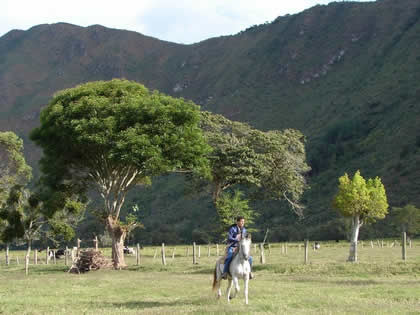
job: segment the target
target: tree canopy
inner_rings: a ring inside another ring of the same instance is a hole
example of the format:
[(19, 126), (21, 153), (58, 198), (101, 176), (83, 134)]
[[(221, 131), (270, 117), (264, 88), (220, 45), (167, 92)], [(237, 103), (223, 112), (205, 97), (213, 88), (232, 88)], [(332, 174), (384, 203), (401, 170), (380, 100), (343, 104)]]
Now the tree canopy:
[[(208, 175), (208, 162), (206, 156), (210, 150), (199, 127), (200, 115), (199, 108), (191, 102), (164, 95), (156, 91), (151, 92), (141, 84), (125, 80), (91, 82), (57, 93), (41, 114), (41, 126), (32, 131), (31, 139), (43, 149), (44, 154), (40, 162), (44, 181), (53, 191), (70, 192), (83, 195), (90, 187), (97, 189), (104, 201), (102, 215), (111, 234), (118, 238), (119, 243), (123, 242), (126, 230), (119, 222), (120, 211), (129, 189), (136, 185), (150, 182), (151, 177), (173, 171), (183, 172), (194, 171)], [(113, 247), (114, 262), (123, 257), (116, 257), (115, 248), (122, 255), (122, 243)]]
[(32, 175), (31, 167), (26, 164), (23, 154), (23, 141), (13, 132), (8, 131), (6, 132), (0, 132), (0, 205), (5, 202), (8, 197), (9, 192), (12, 187), (17, 184), (24, 185), (31, 179)]
[(298, 202), (306, 186), (304, 175), (310, 169), (306, 163), (306, 157), (304, 145), (305, 140), (303, 135), (297, 130), (287, 129), (283, 131), (274, 130), (265, 132), (254, 129), (244, 123), (231, 121), (222, 116), (203, 111), (201, 123), (206, 139), (213, 149), (209, 155), (211, 168), (213, 191), (213, 199), (216, 204), (221, 192), (236, 185), (241, 184), (258, 188), (263, 197), (275, 199), (285, 199), (298, 214), (302, 215), (302, 207)]
[(346, 174), (339, 178), (339, 190), (336, 196), (335, 196), (333, 204), (336, 209), (338, 209), (343, 216), (359, 216), (362, 223), (374, 222), (375, 220), (384, 218), (387, 213), (388, 205), (385, 189), (379, 177), (374, 178), (367, 181), (360, 175), (360, 171), (356, 171), (352, 179)]

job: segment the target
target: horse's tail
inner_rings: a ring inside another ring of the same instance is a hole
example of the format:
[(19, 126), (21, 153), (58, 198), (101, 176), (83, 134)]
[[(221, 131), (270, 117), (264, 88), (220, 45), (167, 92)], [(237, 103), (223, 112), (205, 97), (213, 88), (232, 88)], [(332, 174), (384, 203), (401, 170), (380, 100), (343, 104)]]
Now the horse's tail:
[(217, 264), (214, 270), (213, 276), (214, 276), (213, 280), (213, 284), (212, 286), (213, 290), (216, 290), (217, 280)]

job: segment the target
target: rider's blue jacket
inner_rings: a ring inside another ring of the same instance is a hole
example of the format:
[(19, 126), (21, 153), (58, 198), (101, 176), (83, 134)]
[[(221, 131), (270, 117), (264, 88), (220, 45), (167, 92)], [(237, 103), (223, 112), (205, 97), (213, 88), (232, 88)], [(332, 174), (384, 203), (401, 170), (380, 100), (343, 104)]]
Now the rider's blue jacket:
[(234, 224), (230, 226), (228, 233), (228, 238), (227, 242), (229, 247), (237, 247), (238, 245), (238, 240), (236, 239), (237, 235), (242, 233), (242, 235), (246, 235), (246, 231), (245, 227), (242, 228), (242, 232), (241, 229), (235, 224)]

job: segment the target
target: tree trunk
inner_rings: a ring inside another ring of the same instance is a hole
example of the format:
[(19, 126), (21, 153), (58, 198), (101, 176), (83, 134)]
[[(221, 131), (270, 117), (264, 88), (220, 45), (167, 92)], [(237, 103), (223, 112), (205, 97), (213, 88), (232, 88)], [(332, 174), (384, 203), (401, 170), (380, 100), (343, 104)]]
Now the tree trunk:
[(351, 233), (350, 246), (350, 250), (349, 254), (348, 261), (353, 262), (357, 262), (357, 246), (359, 231), (361, 225), (359, 217), (359, 215), (356, 215), (352, 217), (352, 226)]
[(113, 218), (110, 215), (107, 219), (107, 228), (110, 235), (112, 239), (112, 257), (113, 265), (115, 269), (120, 269), (127, 266), (125, 263), (123, 248), (124, 248), (124, 243), (127, 233), (127, 231), (123, 228), (121, 226), (118, 221)]

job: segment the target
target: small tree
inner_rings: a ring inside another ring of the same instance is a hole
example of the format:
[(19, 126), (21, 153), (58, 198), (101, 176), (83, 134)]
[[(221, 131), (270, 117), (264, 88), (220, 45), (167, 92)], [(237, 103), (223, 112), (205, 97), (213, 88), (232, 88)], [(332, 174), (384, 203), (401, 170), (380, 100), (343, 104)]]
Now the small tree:
[[(0, 132), (0, 209), (5, 206), (7, 200), (8, 200), (11, 189), (16, 185), (24, 185), (31, 179), (32, 175), (31, 167), (26, 164), (23, 154), (23, 142), (17, 135), (12, 132)], [(6, 229), (8, 224), (5, 218), (7, 214), (3, 213), (3, 216), (0, 216), (0, 234), (4, 235)], [(3, 239), (7, 242), (6, 238)]]
[(344, 216), (351, 217), (352, 222), (351, 227), (350, 250), (348, 261), (357, 261), (357, 245), (360, 227), (364, 224), (373, 222), (377, 219), (383, 219), (387, 213), (388, 205), (385, 189), (379, 177), (366, 181), (361, 175), (358, 170), (354, 175), (352, 179), (346, 174), (339, 178), (339, 183), (338, 192), (334, 198), (333, 205)]
[(194, 104), (181, 99), (177, 99), (155, 92), (151, 92), (139, 83), (123, 80), (113, 80), (106, 82), (92, 82), (59, 92), (41, 114), (41, 126), (31, 133), (31, 137), (43, 150), (44, 155), (41, 161), (44, 182), (55, 192), (84, 195), (90, 187), (96, 189), (102, 197), (104, 202), (101, 216), (112, 239), (112, 256), (115, 268), (125, 267), (123, 251), (124, 240), (133, 223), (121, 223), (120, 214), (127, 192), (135, 185), (150, 183), (150, 177), (174, 171), (184, 172), (194, 170), (205, 173), (208, 166), (206, 156), (210, 149), (206, 143), (198, 125), (200, 118), (199, 108)]
[(243, 216), (247, 224), (252, 224), (256, 214), (248, 205), (249, 200), (245, 199), (242, 199), (243, 193), (239, 190), (235, 190), (234, 195), (226, 192), (222, 193), (220, 197), (217, 201), (216, 206), (218, 213), (220, 221), (222, 225), (224, 233), (230, 225), (234, 222), (238, 216)]
[(403, 207), (393, 207), (391, 214), (391, 220), (400, 228), (401, 232), (405, 232), (410, 235), (414, 235), (420, 232), (420, 209), (415, 207), (414, 205), (409, 204)]

